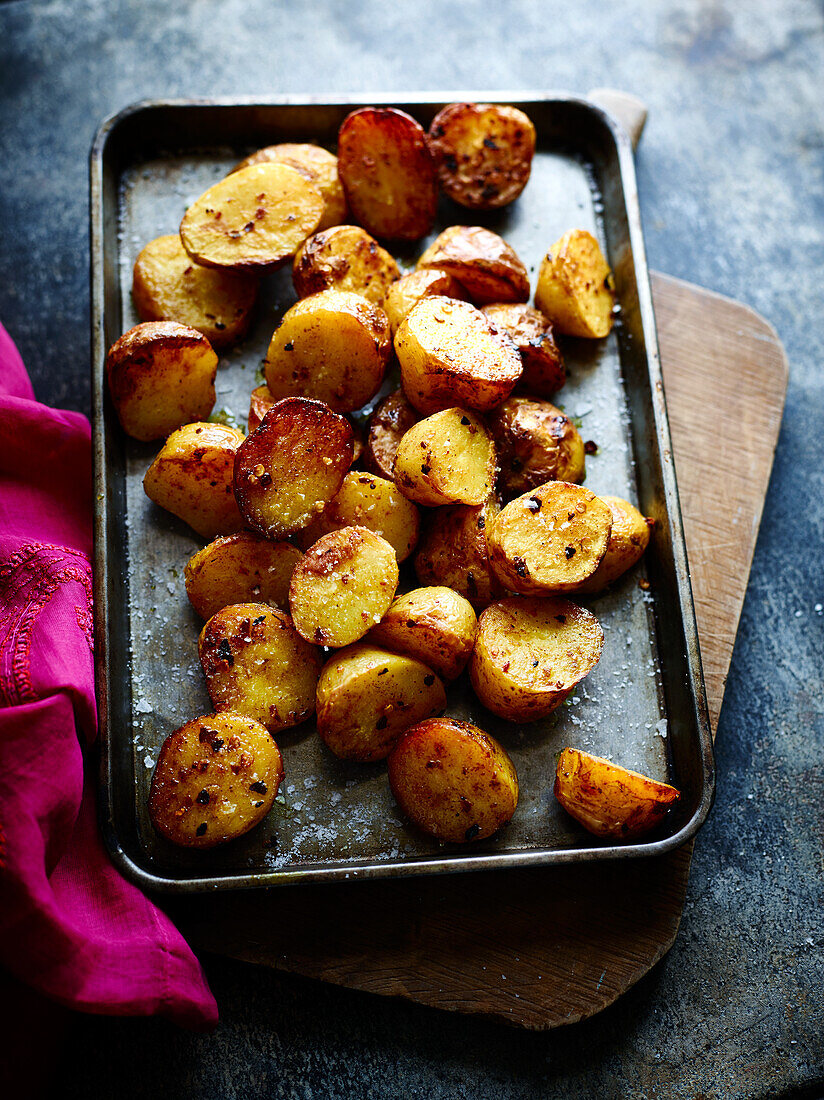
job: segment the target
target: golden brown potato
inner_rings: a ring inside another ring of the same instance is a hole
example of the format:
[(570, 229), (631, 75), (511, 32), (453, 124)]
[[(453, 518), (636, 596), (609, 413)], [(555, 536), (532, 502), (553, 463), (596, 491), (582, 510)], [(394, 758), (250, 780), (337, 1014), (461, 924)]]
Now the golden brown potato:
[(239, 508), (248, 526), (261, 535), (274, 540), (305, 528), (325, 507), (338, 491), (351, 464), (353, 452), (353, 433), (349, 421), (320, 402), (294, 396), (279, 401), (268, 410), (259, 428), (243, 442), (235, 456), (234, 489)]
[(521, 390), (539, 396), (551, 396), (565, 384), (566, 372), (560, 351), (554, 339), (552, 326), (539, 311), (528, 305), (520, 303), (498, 303), (484, 306), (482, 311), (499, 331), (505, 332), (514, 343), (523, 360), (523, 372), (518, 385)]
[(662, 821), (670, 808), (680, 797), (678, 789), (579, 750), (564, 748), (557, 762), (554, 794), (564, 809), (590, 832), (598, 836), (626, 840), (637, 838), (655, 829)]
[(519, 792), (517, 776), (513, 762), (500, 744), (492, 737), (473, 725), (448, 718), (432, 718), (411, 727), (400, 740), (388, 759), (388, 774), (392, 791), (403, 812), (421, 829), (440, 840), (457, 843), (486, 839), (511, 819), (517, 806)]
[(479, 506), (458, 505), (442, 508), (430, 513), (426, 529), (414, 560), (416, 575), (422, 585), (441, 585), (451, 588), (463, 596), (476, 608), (483, 608), (492, 601), (506, 595), (507, 591), (492, 571), (488, 554), (486, 530), (499, 509), (497, 502), (491, 500)]
[(359, 295), (339, 290), (326, 290), (298, 302), (288, 310), (272, 337), (265, 363), (266, 381), (273, 398), (297, 395), (320, 399), (336, 412), (346, 412), (358, 409), (374, 397), (382, 383), (392, 348), (388, 321), (383, 311)]
[(324, 208), (324, 201), (318, 189), (297, 170), (283, 163), (259, 163), (235, 172), (208, 189), (186, 212), (180, 226), (180, 237), (186, 252), (196, 261), (205, 266), (263, 272), (278, 266), (293, 255), (305, 239), (317, 230)]
[(236, 172), (251, 165), (270, 162), (287, 164), (306, 177), (321, 194), (324, 204), (318, 231), (346, 221), (347, 211), (345, 196), (338, 174), (338, 164), (337, 157), (323, 148), (313, 144), (283, 143), (262, 148), (243, 159), (232, 171)]
[(169, 235), (152, 240), (140, 252), (134, 265), (132, 294), (136, 309), (142, 321), (173, 321), (194, 328), (207, 338), (214, 348), (225, 348), (243, 337), (247, 332), (258, 293), (258, 279), (236, 272), (204, 267), (194, 262), (184, 250), (178, 235)]
[(535, 305), (551, 322), (559, 332), (579, 337), (600, 338), (610, 334), (613, 322), (614, 296), (611, 287), (611, 273), (597, 240), (585, 230), (571, 230), (552, 245), (541, 264), (535, 295)]
[(293, 283), (298, 297), (302, 298), (330, 289), (353, 292), (380, 306), (390, 286), (401, 274), (394, 258), (385, 250), (361, 227), (349, 225), (338, 225), (333, 228), (318, 232), (306, 240), (296, 254), (293, 266)]
[[(251, 394), (248, 418), (248, 430), (250, 434), (258, 428), (265, 414), (276, 402), (267, 385), (264, 384), (255, 388)], [(361, 457), (365, 446), (363, 429), (350, 417), (346, 417), (352, 429), (353, 435), (353, 449), (352, 466), (356, 465)]]
[(393, 338), (401, 322), (410, 311), (422, 298), (436, 296), (462, 300), (467, 300), (467, 293), (458, 281), (448, 272), (433, 267), (412, 271), (402, 276), (388, 287), (382, 306), (388, 317)]
[(340, 127), (338, 138), (339, 173), (349, 206), (356, 220), (375, 236), (392, 239), (415, 240), (429, 232), (434, 221), (437, 204), (437, 185), (434, 165), (428, 149), (424, 130), (411, 116), (397, 109), (368, 107), (351, 112)]
[(333, 753), (342, 758), (365, 762), (384, 759), (407, 729), (421, 720), (443, 711), (446, 705), (446, 695), (443, 684), (430, 667), (420, 661), (359, 642), (334, 653), (323, 669), (317, 688), (317, 726), (319, 734)]
[(395, 483), (403, 494), (418, 503), (435, 507), (451, 503), (481, 504), (491, 495), (497, 473), (496, 451), (492, 438), (481, 419), (468, 410), (453, 408), (439, 412), (416, 423), (402, 438), (397, 451), (394, 468)]
[(199, 653), (211, 700), (217, 711), (230, 710), (254, 718), (273, 732), (300, 724), (314, 713), (316, 687), (322, 664), (322, 656), (319, 650), (299, 636), (287, 614), (266, 604), (246, 603), (224, 607), (208, 620), (200, 634)]
[(435, 116), (428, 133), (428, 143), (437, 167), (440, 186), (451, 199), (469, 209), (494, 209), (509, 204), (520, 195), (529, 180), (536, 139), (535, 129), (530, 119), (516, 107), (493, 104), (453, 103), (444, 108)]
[(616, 580), (640, 560), (648, 546), (652, 521), (645, 518), (630, 502), (618, 497), (604, 496), (600, 498), (611, 510), (613, 519), (611, 532), (606, 552), (597, 569), (588, 579), (574, 589), (577, 594), (598, 593)]
[(302, 637), (319, 645), (341, 647), (359, 640), (388, 610), (396, 591), (399, 577), (395, 551), (386, 540), (364, 527), (348, 527), (324, 536), (308, 550), (303, 560), (294, 571), (290, 588), (290, 607), (295, 627)]
[(284, 774), (282, 757), (276, 742), (262, 725), (250, 717), (235, 712), (223, 712), (194, 719), (167, 737), (162, 747), (152, 780), (149, 802), (149, 813), (154, 829), (172, 843), (191, 848), (206, 849), (241, 836), (256, 826), (270, 811)]
[(215, 380), (218, 358), (207, 339), (195, 329), (173, 322), (144, 322), (127, 331), (109, 350), (105, 366), (110, 395), (123, 429), (131, 436), (143, 442), (164, 437), (187, 422), (205, 420), (212, 411), (215, 401)]
[(471, 604), (458, 593), (447, 587), (426, 587), (415, 589), (397, 598), (382, 619), (367, 635), (367, 641), (404, 655), (423, 661), (447, 680), (455, 679), (463, 670), (473, 649), (477, 626), (477, 618)]
[(507, 337), (500, 335), (480, 311), (469, 303), (436, 296), (423, 298), (406, 316), (397, 330), (394, 343), (401, 370), (403, 389), (410, 403), (422, 413), (427, 414), (458, 405), (484, 412), (496, 407), (510, 394), (521, 374), (521, 358)]
[(603, 646), (603, 633), (597, 620), (589, 611), (559, 597), (528, 600), (516, 597), (492, 604), (480, 615), (475, 645), (469, 664), (470, 679), (480, 702), (495, 714), (510, 721), (533, 721), (547, 716), (561, 704), (569, 693), (598, 663)]
[(488, 424), (498, 451), (500, 470), (499, 486), (506, 500), (554, 480), (579, 483), (585, 478), (585, 457), (584, 442), (571, 420), (549, 402), (514, 396), (509, 398), (488, 417)]
[(417, 261), (417, 269), (437, 267), (454, 276), (464, 287), (472, 302), (479, 306), (491, 303), (526, 302), (530, 294), (529, 276), (525, 267), (512, 248), (498, 235), (482, 227), (452, 226), (442, 232)]
[(612, 511), (588, 489), (565, 482), (550, 482), (518, 497), (505, 506), (492, 523), (487, 533), (491, 565), (502, 584), (523, 595), (546, 595), (550, 593), (571, 591), (595, 572), (606, 551), (612, 526)]
[(185, 566), (185, 583), (187, 595), (196, 612), (204, 619), (208, 619), (223, 608), (235, 604), (252, 602), (265, 603), (287, 611), (289, 586), (293, 570), (302, 557), (301, 551), (288, 542), (271, 542), (246, 530), (232, 535), (218, 538), (196, 553)]
[(418, 419), (418, 413), (408, 402), (402, 390), (398, 389), (382, 400), (375, 409), (369, 420), (364, 455), (364, 464), (367, 469), (389, 480), (393, 480), (393, 471), (395, 458), (400, 440)]
[(208, 538), (240, 531), (244, 525), (233, 492), (233, 472), (236, 453), (245, 436), (238, 430), (221, 424), (192, 423), (172, 433), (144, 476), (143, 487), (148, 497), (155, 503), (184, 521), (202, 536)]

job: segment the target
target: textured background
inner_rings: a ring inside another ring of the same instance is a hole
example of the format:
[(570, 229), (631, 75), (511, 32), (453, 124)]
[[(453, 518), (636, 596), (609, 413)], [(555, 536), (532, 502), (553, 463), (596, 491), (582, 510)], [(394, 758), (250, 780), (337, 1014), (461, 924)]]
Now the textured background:
[(41, 400), (89, 411), (87, 151), (100, 118), (141, 97), (485, 88), (578, 91), (604, 84), (633, 92), (649, 103), (650, 117), (637, 159), (650, 266), (746, 301), (774, 322), (790, 354), (791, 378), (783, 427), (717, 741), (719, 789), (713, 816), (698, 838), (682, 929), (667, 959), (615, 1005), (588, 1023), (535, 1036), (324, 986), (223, 960), (205, 960), (223, 1018), (214, 1036), (190, 1036), (160, 1023), (34, 1014), (59, 1056), (59, 1087), (65, 1097), (390, 1097), (755, 1098), (824, 1096), (822, 785), (824, 625), (824, 446), (820, 352), (824, 243), (824, 10), (821, 3), (780, 0), (749, 2), (509, 2), (205, 0), (59, 0), (0, 3), (0, 316), (22, 350)]

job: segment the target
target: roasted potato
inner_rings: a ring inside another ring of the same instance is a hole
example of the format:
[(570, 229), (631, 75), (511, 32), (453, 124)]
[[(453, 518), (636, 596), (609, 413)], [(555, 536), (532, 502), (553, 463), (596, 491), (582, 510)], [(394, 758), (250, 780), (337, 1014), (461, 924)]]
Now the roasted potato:
[(233, 493), (233, 472), (236, 453), (245, 436), (238, 430), (221, 424), (192, 423), (172, 433), (144, 476), (143, 487), (148, 497), (155, 503), (184, 521), (203, 537), (210, 538), (223, 534), (228, 535), (241, 530), (244, 524)]
[(436, 296), (462, 300), (467, 300), (467, 293), (458, 281), (449, 273), (437, 268), (423, 268), (403, 275), (389, 286), (382, 304), (383, 308), (389, 319), (391, 331), (394, 336), (401, 322), (409, 312), (422, 298)]
[(195, 611), (204, 619), (208, 619), (223, 608), (231, 605), (252, 602), (265, 603), (287, 611), (289, 586), (293, 570), (302, 557), (301, 551), (288, 542), (271, 542), (246, 530), (235, 534), (218, 538), (196, 553), (186, 565), (184, 575), (187, 595)]
[(418, 419), (418, 413), (408, 401), (400, 388), (390, 394), (379, 403), (369, 420), (364, 453), (364, 464), (367, 469), (389, 480), (393, 480), (393, 471), (395, 458), (400, 440)]
[(491, 495), (497, 473), (496, 451), (492, 438), (481, 419), (468, 410), (453, 408), (441, 411), (416, 423), (402, 438), (397, 451), (394, 467), (394, 480), (401, 492), (411, 500), (434, 507), (451, 503), (481, 504)]
[(491, 567), (503, 585), (522, 595), (541, 595), (571, 591), (595, 572), (606, 551), (612, 526), (612, 513), (609, 507), (589, 490), (567, 482), (550, 482), (518, 497), (505, 506), (495, 518), (487, 532)]
[[(264, 384), (255, 388), (251, 394), (248, 418), (248, 430), (250, 434), (258, 428), (265, 414), (276, 402), (267, 385)], [(346, 417), (352, 429), (353, 435), (353, 450), (352, 465), (356, 465), (361, 457), (365, 446), (363, 429), (350, 417)]]
[(435, 117), (430, 127), (427, 140), (437, 167), (440, 186), (452, 200), (469, 209), (495, 209), (510, 203), (520, 195), (529, 180), (536, 139), (535, 129), (530, 119), (516, 107), (493, 104), (453, 103), (441, 110)]
[(613, 322), (614, 296), (612, 290), (612, 275), (597, 240), (585, 230), (571, 230), (554, 243), (543, 259), (539, 272), (535, 295), (535, 305), (551, 322), (559, 332), (579, 337), (600, 338), (610, 334)]
[(319, 645), (341, 647), (359, 640), (388, 610), (397, 589), (399, 575), (395, 551), (386, 540), (364, 527), (353, 526), (325, 535), (311, 547), (293, 573), (290, 589), (290, 607), (295, 627), (302, 637)]
[(266, 381), (273, 398), (299, 395), (322, 400), (338, 413), (357, 410), (375, 396), (382, 383), (392, 348), (389, 326), (385, 313), (359, 295), (339, 290), (326, 290), (298, 302), (288, 310), (272, 337), (265, 361)]
[(335, 755), (342, 758), (364, 762), (384, 759), (407, 729), (421, 720), (442, 712), (446, 706), (446, 694), (442, 681), (426, 664), (410, 657), (393, 653), (369, 644), (357, 643), (334, 653), (323, 669), (317, 688), (317, 726), (320, 736)]
[(572, 422), (561, 410), (547, 402), (513, 395), (488, 416), (488, 425), (497, 448), (500, 470), (499, 486), (505, 500), (554, 480), (579, 483), (585, 478), (585, 453), (583, 440)]
[(598, 593), (616, 580), (640, 560), (648, 546), (652, 521), (645, 518), (630, 502), (617, 497), (603, 496), (601, 500), (611, 509), (613, 520), (606, 552), (595, 572), (573, 591), (580, 594)]
[(175, 845), (205, 849), (241, 836), (256, 826), (270, 811), (284, 774), (282, 757), (276, 742), (260, 723), (242, 714), (229, 711), (193, 719), (167, 737), (162, 747), (152, 780), (149, 801), (149, 815), (155, 830)]
[(409, 115), (397, 109), (368, 107), (351, 112), (340, 127), (338, 138), (339, 173), (349, 206), (356, 220), (375, 236), (392, 239), (415, 240), (428, 233), (434, 221), (437, 204), (437, 185), (434, 167), (423, 128)]
[(490, 500), (479, 506), (457, 505), (438, 509), (430, 514), (414, 560), (416, 575), (422, 585), (447, 586), (463, 596), (476, 608), (482, 608), (507, 594), (507, 590), (492, 572), (489, 560), (486, 534), (489, 524), (500, 509), (496, 501)]
[(456, 405), (485, 412), (500, 404), (510, 393), (520, 377), (522, 366), (520, 357), (509, 339), (498, 332), (481, 312), (469, 303), (437, 296), (423, 298), (407, 315), (399, 326), (393, 343), (400, 364), (403, 389), (410, 403), (426, 415)]
[(511, 819), (517, 806), (519, 792), (517, 775), (513, 762), (500, 744), (492, 737), (475, 726), (448, 718), (427, 719), (406, 731), (388, 758), (388, 774), (392, 791), (403, 812), (421, 829), (440, 840), (457, 843), (486, 839)]
[(105, 366), (110, 395), (123, 429), (131, 436), (144, 442), (164, 437), (187, 422), (204, 420), (211, 414), (215, 401), (215, 381), (218, 358), (206, 337), (193, 328), (173, 322), (144, 322), (127, 331), (109, 350)]
[(180, 226), (180, 235), (183, 246), (191, 258), (205, 266), (263, 272), (278, 266), (294, 255), (304, 240), (317, 230), (324, 210), (324, 201), (319, 190), (299, 171), (283, 163), (259, 163), (233, 173), (207, 190), (186, 212)]
[(353, 457), (353, 433), (349, 421), (320, 402), (298, 397), (282, 399), (270, 408), (257, 430), (250, 435), (239, 448), (235, 458), (234, 475), (234, 492), (241, 512), (248, 526), (261, 535), (274, 540), (298, 531), (309, 524), (338, 492)]
[(482, 227), (452, 226), (442, 232), (422, 255), (417, 264), (417, 269), (436, 268), (447, 271), (463, 285), (471, 301), (479, 306), (491, 303), (526, 302), (530, 294), (529, 276), (525, 267), (512, 248), (498, 235)]
[(380, 306), (391, 284), (400, 277), (400, 271), (394, 258), (385, 250), (361, 227), (349, 225), (338, 225), (332, 228), (318, 232), (306, 240), (296, 254), (293, 265), (293, 283), (298, 297), (302, 298), (330, 289), (353, 292)]
[(523, 370), (518, 387), (528, 393), (539, 396), (551, 396), (564, 385), (566, 378), (566, 369), (559, 349), (555, 341), (552, 326), (537, 309), (523, 303), (499, 303), (484, 306), (482, 311), (499, 331), (505, 332), (514, 343), (522, 358)]
[(316, 687), (322, 664), (322, 656), (319, 650), (299, 636), (286, 613), (262, 603), (245, 603), (224, 607), (208, 620), (200, 634), (199, 653), (211, 700), (217, 711), (229, 710), (255, 718), (273, 732), (300, 724), (314, 713)]
[(565, 810), (595, 836), (626, 840), (635, 839), (655, 829), (662, 821), (671, 807), (680, 797), (678, 789), (579, 750), (565, 747), (557, 762), (554, 794)]
[(446, 587), (426, 587), (415, 589), (397, 598), (382, 619), (367, 635), (367, 641), (404, 655), (423, 661), (447, 680), (454, 680), (463, 670), (473, 649), (477, 625), (477, 618), (471, 604), (456, 592)]
[(603, 633), (597, 619), (587, 610), (559, 597), (528, 600), (516, 597), (492, 604), (480, 615), (475, 645), (469, 664), (470, 679), (476, 694), (485, 707), (500, 717), (512, 721), (533, 721), (547, 716), (561, 704), (570, 692), (598, 663), (603, 646)]
[(252, 165), (264, 163), (283, 163), (293, 168), (308, 179), (321, 194), (324, 205), (318, 231), (342, 223), (346, 220), (347, 212), (345, 196), (338, 174), (338, 164), (337, 157), (323, 148), (314, 144), (282, 143), (260, 149), (248, 156), (235, 167), (235, 172)]

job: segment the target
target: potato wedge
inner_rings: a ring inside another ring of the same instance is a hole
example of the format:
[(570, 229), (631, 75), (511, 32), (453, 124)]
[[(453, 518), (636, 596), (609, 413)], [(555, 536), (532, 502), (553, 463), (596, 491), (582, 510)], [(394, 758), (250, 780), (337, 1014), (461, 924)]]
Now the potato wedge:
[(477, 618), (471, 604), (451, 588), (435, 586), (415, 589), (397, 598), (382, 619), (367, 635), (367, 641), (424, 662), (447, 680), (453, 680), (462, 672), (468, 661), (473, 648), (477, 627)]
[(377, 237), (404, 240), (415, 240), (428, 233), (434, 221), (437, 204), (437, 185), (434, 166), (427, 144), (425, 131), (411, 116), (397, 109), (368, 107), (351, 112), (340, 126), (338, 138), (339, 173), (349, 206), (357, 222)]
[(295, 627), (302, 637), (319, 645), (341, 647), (358, 640), (386, 614), (396, 592), (399, 576), (395, 551), (387, 541), (365, 527), (353, 526), (325, 535), (308, 550), (303, 560), (294, 571), (290, 587), (290, 608)]
[(402, 438), (397, 451), (394, 467), (394, 482), (405, 496), (419, 503), (435, 507), (452, 503), (481, 504), (491, 495), (497, 473), (496, 450), (491, 436), (481, 419), (467, 409), (451, 408), (434, 414), (416, 423)]
[[(258, 428), (265, 414), (276, 402), (267, 385), (263, 384), (252, 391), (248, 419), (248, 430), (250, 434)], [(352, 429), (353, 435), (353, 449), (352, 466), (356, 465), (364, 452), (365, 445), (363, 429), (350, 417), (346, 417)]]
[(288, 310), (272, 337), (265, 361), (266, 381), (273, 398), (300, 395), (322, 400), (337, 412), (346, 412), (358, 409), (374, 397), (381, 385), (392, 350), (388, 319), (383, 311), (360, 296), (347, 291), (326, 290), (298, 302)]
[(295, 169), (308, 179), (320, 193), (324, 204), (318, 231), (345, 222), (347, 215), (347, 209), (344, 191), (338, 175), (338, 164), (337, 157), (320, 146), (300, 143), (282, 143), (260, 149), (245, 158), (235, 167), (234, 172), (255, 164), (268, 163), (283, 163)]
[(462, 300), (467, 300), (467, 293), (458, 281), (448, 272), (433, 267), (413, 271), (403, 275), (388, 287), (382, 306), (389, 319), (391, 331), (394, 336), (400, 323), (410, 311), (422, 298), (436, 296)]
[(438, 268), (454, 276), (464, 287), (471, 301), (479, 306), (491, 303), (526, 302), (530, 294), (529, 276), (525, 267), (510, 245), (494, 232), (478, 226), (451, 226), (442, 232), (422, 255), (417, 264), (417, 269)]
[(518, 497), (505, 506), (492, 523), (487, 533), (491, 567), (503, 585), (522, 595), (541, 595), (571, 591), (595, 572), (606, 551), (612, 526), (612, 513), (609, 507), (589, 490), (567, 482), (550, 482)]
[(254, 718), (273, 732), (300, 724), (314, 713), (316, 687), (322, 664), (322, 653), (298, 635), (286, 613), (262, 603), (243, 603), (223, 608), (207, 621), (200, 634), (199, 655), (212, 703), (218, 712), (229, 710)]
[(565, 810), (595, 836), (626, 840), (635, 839), (655, 829), (662, 821), (671, 807), (680, 797), (679, 791), (671, 785), (662, 783), (580, 750), (565, 747), (557, 762), (554, 794)]
[(389, 756), (388, 772), (391, 789), (402, 810), (420, 829), (442, 841), (463, 843), (488, 838), (511, 819), (517, 806), (519, 793), (517, 775), (513, 762), (503, 748), (493, 737), (471, 724), (448, 718), (433, 718), (422, 722), (407, 731)]
[(293, 265), (293, 283), (298, 297), (302, 298), (330, 289), (353, 292), (380, 306), (391, 284), (400, 277), (400, 269), (391, 254), (385, 250), (361, 227), (349, 225), (338, 225), (333, 228), (318, 232), (306, 240), (296, 254)]
[(535, 295), (535, 305), (551, 322), (559, 332), (579, 337), (600, 338), (607, 336), (612, 329), (614, 301), (611, 271), (598, 242), (589, 232), (582, 230), (571, 230), (554, 243), (543, 259), (539, 272)]
[(470, 209), (496, 209), (512, 202), (520, 195), (529, 180), (536, 141), (535, 128), (526, 114), (514, 107), (495, 104), (453, 103), (444, 108), (435, 116), (427, 136), (429, 147), (436, 164), (441, 188), (454, 201)]
[(364, 464), (367, 469), (391, 481), (393, 477), (394, 462), (400, 440), (418, 419), (418, 413), (408, 402), (402, 390), (398, 389), (382, 400), (375, 409), (368, 423), (367, 435), (364, 453)]
[(240, 531), (244, 524), (233, 493), (233, 473), (236, 454), (245, 437), (239, 430), (223, 425), (204, 422), (189, 424), (171, 434), (144, 477), (143, 486), (147, 496), (156, 504), (180, 518), (202, 536), (208, 538)]
[(426, 664), (410, 657), (389, 652), (370, 644), (358, 643), (334, 653), (323, 669), (317, 688), (317, 731), (333, 753), (340, 758), (366, 762), (384, 759), (407, 729), (424, 719), (443, 711), (446, 706), (446, 694), (442, 681)]
[(551, 396), (564, 385), (566, 378), (566, 369), (559, 349), (554, 338), (552, 326), (537, 309), (523, 303), (497, 303), (482, 307), (482, 311), (499, 331), (505, 332), (514, 343), (523, 360), (523, 371), (518, 387), (529, 394), (539, 396)]
[(271, 542), (246, 530), (235, 534), (218, 538), (196, 553), (187, 563), (184, 573), (187, 596), (196, 612), (204, 619), (209, 619), (221, 609), (234, 604), (257, 602), (288, 610), (288, 595), (292, 572), (302, 557), (302, 552), (289, 542)]
[(554, 480), (579, 483), (585, 478), (585, 453), (583, 440), (572, 422), (561, 410), (548, 402), (513, 395), (489, 416), (488, 423), (498, 452), (500, 469), (499, 487), (506, 500)]
[(162, 747), (152, 780), (149, 801), (149, 816), (156, 831), (173, 843), (185, 847), (204, 849), (235, 839), (253, 829), (270, 811), (284, 775), (282, 756), (276, 742), (262, 725), (250, 717), (231, 711), (193, 719), (167, 737)]
[(507, 337), (500, 335), (480, 311), (468, 303), (439, 296), (424, 297), (406, 316), (397, 330), (394, 345), (400, 365), (404, 393), (412, 405), (425, 415), (458, 405), (483, 412), (495, 407), (508, 397), (521, 375), (522, 363), (519, 355)]
[(207, 190), (186, 212), (180, 226), (180, 235), (183, 246), (191, 258), (205, 266), (261, 272), (275, 268), (294, 255), (304, 240), (317, 230), (324, 208), (324, 201), (319, 190), (299, 171), (283, 163), (259, 163), (233, 173)]
[(248, 526), (265, 537), (275, 540), (298, 531), (309, 524), (338, 492), (353, 458), (353, 433), (349, 421), (320, 402), (298, 397), (282, 399), (271, 407), (258, 428), (238, 449), (234, 469), (234, 492), (241, 512)]
[(507, 595), (507, 591), (492, 571), (488, 554), (486, 531), (493, 518), (500, 510), (496, 501), (490, 500), (479, 506), (457, 505), (438, 509), (430, 514), (414, 560), (416, 575), (422, 586), (447, 586), (464, 597), (476, 608), (486, 607), (490, 602)]
[(195, 329), (173, 322), (145, 322), (135, 326), (118, 339), (108, 352), (105, 367), (110, 395), (122, 427), (132, 437), (145, 442), (161, 438), (188, 422), (205, 420), (212, 411), (215, 401), (214, 383), (219, 359), (207, 339)]
[(647, 519), (629, 502), (621, 498), (609, 496), (599, 498), (611, 509), (613, 521), (606, 552), (598, 567), (590, 577), (573, 590), (580, 594), (594, 594), (602, 591), (635, 565), (643, 555), (649, 543), (652, 521)]
[(548, 716), (562, 703), (569, 693), (598, 663), (603, 646), (603, 633), (597, 620), (591, 612), (559, 597), (527, 600), (515, 597), (492, 604), (480, 615), (475, 645), (469, 664), (470, 679), (476, 694), (485, 707), (500, 717), (512, 721), (531, 721)]

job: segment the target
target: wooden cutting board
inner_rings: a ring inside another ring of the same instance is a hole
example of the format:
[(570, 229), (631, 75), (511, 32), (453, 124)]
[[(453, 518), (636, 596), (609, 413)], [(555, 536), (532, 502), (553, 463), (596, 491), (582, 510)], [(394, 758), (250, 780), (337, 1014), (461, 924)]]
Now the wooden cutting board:
[[(676, 937), (686, 892), (691, 854), (691, 844), (661, 858), (410, 880), (296, 888), (175, 901), (171, 912), (195, 947), (373, 993), (398, 996), (443, 1009), (495, 1017), (529, 1029), (547, 1029), (596, 1014), (641, 978), (667, 951)], [(773, 328), (748, 307), (677, 280), (653, 274), (654, 301), (711, 719), (716, 728), (781, 419), (788, 369), (785, 353)]]

